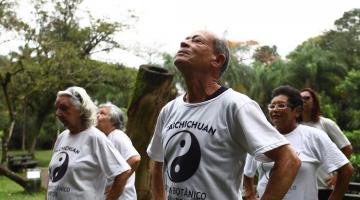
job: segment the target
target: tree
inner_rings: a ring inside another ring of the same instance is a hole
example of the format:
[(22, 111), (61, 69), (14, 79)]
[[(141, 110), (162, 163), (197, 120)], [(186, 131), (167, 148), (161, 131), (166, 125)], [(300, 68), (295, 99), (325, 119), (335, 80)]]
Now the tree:
[(344, 102), (345, 106), (344, 105), (344, 110), (342, 110), (343, 116), (346, 120), (338, 120), (342, 122), (340, 123), (345, 123), (346, 125), (345, 127), (350, 130), (355, 130), (360, 129), (360, 123), (359, 119), (360, 115), (360, 98), (359, 100), (358, 96), (360, 93), (360, 71), (358, 70), (351, 70), (348, 74), (345, 79), (341, 84), (336, 87), (337, 91), (341, 94), (340, 99)]
[[(172, 80), (173, 76), (165, 69), (154, 66), (144, 65), (140, 67), (135, 84), (131, 99), (129, 103), (128, 112), (128, 122), (126, 126), (127, 133), (133, 141), (137, 141), (134, 145), (141, 155), (146, 155), (146, 149), (151, 139), (155, 126), (158, 115), (161, 109), (173, 96)], [(147, 200), (151, 198), (150, 179), (151, 181), (150, 171), (151, 163), (148, 156), (143, 156), (140, 164), (137, 170), (137, 174), (135, 182), (139, 200)]]
[[(26, 25), (9, 28), (23, 34), (24, 44), (20, 46), (18, 52), (12, 52), (8, 55), (9, 59), (1, 68), (7, 70), (1, 70), (1, 81), (9, 93), (3, 92), (3, 96), (9, 96), (12, 104), (11, 108), (17, 112), (26, 109), (28, 117), (22, 122), (26, 123), (29, 131), (27, 136), (31, 142), (28, 146), (31, 153), (35, 150), (37, 139), (44, 123), (53, 109), (53, 104), (56, 97), (56, 92), (64, 89), (72, 85), (78, 85), (84, 87), (90, 93), (104, 85), (117, 84), (119, 90), (124, 89), (124, 92), (130, 88), (129, 81), (136, 70), (126, 70), (117, 65), (100, 62), (91, 59), (91, 54), (100, 51), (107, 51), (120, 46), (113, 38), (115, 33), (127, 27), (127, 25), (119, 23), (90, 18), (90, 26), (80, 26), (79, 20), (75, 15), (82, 0), (54, 0), (45, 5), (46, 1), (40, 0), (33, 0), (35, 11), (34, 15), (36, 23), (31, 25), (24, 22), (18, 23)], [(1, 165), (1, 171), (10, 178), (26, 188), (26, 184), (19, 179), (12, 176), (14, 174), (6, 170), (5, 166)], [(0, 20), (0, 27), (11, 27), (11, 24), (4, 20)], [(122, 78), (115, 77), (115, 75), (122, 77), (122, 71), (129, 75)], [(25, 117), (15, 116), (17, 120), (24, 120)], [(0, 6), (7, 2), (9, 1), (0, 1)], [(10, 11), (9, 17), (16, 12)], [(2, 159), (7, 158), (4, 154)], [(125, 83), (118, 84), (120, 81)], [(53, 10), (48, 8), (52, 6)], [(3, 135), (6, 137), (7, 133)]]
[(267, 64), (271, 64), (274, 61), (280, 57), (278, 53), (277, 52), (277, 48), (275, 45), (271, 47), (266, 45), (267, 46), (262, 46), (256, 49), (253, 55), (253, 57), (255, 60), (255, 61)]

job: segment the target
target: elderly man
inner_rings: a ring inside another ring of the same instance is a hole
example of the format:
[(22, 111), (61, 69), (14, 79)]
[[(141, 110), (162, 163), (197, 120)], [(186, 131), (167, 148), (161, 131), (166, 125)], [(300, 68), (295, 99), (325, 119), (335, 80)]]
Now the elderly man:
[(289, 145), (288, 141), (268, 122), (257, 103), (248, 97), (229, 88), (224, 87), (219, 84), (221, 75), (226, 69), (230, 59), (229, 50), (225, 42), (212, 33), (205, 31), (198, 31), (185, 38), (180, 44), (180, 49), (176, 54), (174, 63), (182, 74), (188, 89), (185, 94), (168, 103), (161, 111), (156, 124), (154, 135), (147, 149), (147, 153), (155, 162), (153, 169), (153, 193), (154, 199), (225, 199), (232, 200), (239, 199), (239, 191), (246, 153), (252, 154), (258, 161), (274, 161), (275, 165), (268, 185), (262, 199), (282, 199), (292, 183), (300, 165), (300, 161), (296, 154)]
[[(139, 154), (134, 147), (129, 137), (121, 130), (123, 127), (124, 123), (122, 111), (118, 107), (111, 103), (100, 104), (97, 116), (97, 126), (108, 138), (114, 145), (121, 155), (127, 162), (131, 168), (131, 175), (128, 180), (122, 194), (119, 198), (119, 200), (136, 200), (137, 198), (135, 187), (135, 171), (139, 164), (141, 158)], [(111, 185), (112, 180), (108, 180), (107, 185)]]

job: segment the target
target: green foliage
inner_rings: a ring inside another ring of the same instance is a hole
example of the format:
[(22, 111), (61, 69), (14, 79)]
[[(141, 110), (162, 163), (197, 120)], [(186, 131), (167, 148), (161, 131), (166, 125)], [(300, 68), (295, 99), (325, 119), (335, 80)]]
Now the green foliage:
[[(111, 101), (122, 107), (126, 107), (136, 70), (117, 65), (92, 60), (91, 55), (96, 52), (107, 51), (121, 46), (114, 39), (115, 32), (128, 28), (127, 24), (116, 22), (108, 22), (101, 19), (94, 19), (89, 15), (90, 26), (81, 26), (76, 14), (82, 0), (56, 0), (49, 2), (41, 0), (32, 1), (35, 11), (33, 15), (35, 23), (20, 27), (19, 32), (24, 32), (24, 44), (20, 46), (18, 52), (11, 52), (8, 57), (0, 58), (0, 63), (6, 63), (0, 66), (0, 77), (2, 82), (7, 81), (3, 88), (7, 89), (11, 104), (10, 106), (4, 106), (4, 101), (0, 101), (0, 108), (15, 109), (17, 128), (13, 136), (17, 140), (13, 141), (19, 143), (23, 130), (26, 130), (27, 147), (34, 149), (38, 137), (40, 134), (40, 146), (47, 148), (51, 146), (59, 127), (55, 126), (55, 117), (49, 115), (53, 110), (53, 106), (56, 96), (56, 92), (73, 85), (84, 87), (94, 99), (100, 102)], [(0, 120), (1, 129), (8, 129), (8, 123)], [(0, 115), (9, 118), (9, 111), (4, 110)], [(9, 5), (7, 10), (16, 17), (15, 12)], [(10, 25), (0, 20), (0, 28)], [(2, 3), (6, 1), (0, 1), (0, 10)]]
[(351, 178), (351, 181), (356, 182), (360, 182), (360, 154), (353, 154), (351, 157), (350, 161), (353, 167), (354, 167), (354, 171)]
[(360, 154), (360, 130), (355, 130), (353, 131), (346, 131), (344, 132), (347, 138), (348, 138), (351, 143), (353, 148), (353, 152), (359, 154)]
[(346, 131), (344, 132), (347, 137), (351, 143), (353, 148), (353, 153), (350, 160), (352, 165), (353, 165), (354, 169), (354, 170), (351, 181), (360, 182), (360, 130), (355, 130), (353, 131)]

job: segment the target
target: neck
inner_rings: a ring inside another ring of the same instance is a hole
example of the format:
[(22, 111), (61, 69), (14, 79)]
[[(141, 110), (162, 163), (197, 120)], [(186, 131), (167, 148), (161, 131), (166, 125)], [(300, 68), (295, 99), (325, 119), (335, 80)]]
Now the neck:
[(202, 102), (204, 101), (221, 87), (218, 83), (218, 81), (214, 79), (203, 80), (195, 79), (191, 79), (189, 80), (185, 80), (187, 87), (187, 92), (185, 96), (185, 101), (189, 103), (197, 103)]
[(102, 130), (101, 131), (107, 135), (109, 135), (112, 131), (116, 129), (115, 127), (111, 126), (107, 127), (102, 128)]
[(312, 121), (311, 116), (311, 112), (303, 111), (302, 114), (302, 121), (307, 122)]
[(283, 135), (285, 135), (293, 131), (298, 125), (297, 123), (296, 123), (292, 125), (287, 127), (276, 127), (279, 132)]
[(81, 125), (80, 126), (74, 127), (68, 127), (68, 128), (70, 132), (70, 134), (77, 134), (85, 130), (87, 128), (85, 126)]

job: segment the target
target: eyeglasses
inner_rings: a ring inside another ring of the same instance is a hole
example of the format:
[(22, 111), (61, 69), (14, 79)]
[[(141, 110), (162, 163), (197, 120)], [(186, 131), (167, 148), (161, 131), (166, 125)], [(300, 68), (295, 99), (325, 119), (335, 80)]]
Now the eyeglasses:
[(269, 111), (277, 109), (280, 110), (284, 110), (289, 107), (290, 107), (290, 105), (285, 103), (281, 103), (277, 104), (268, 104), (268, 110), (271, 110)]
[(302, 100), (306, 101), (310, 100), (311, 96), (302, 96)]

